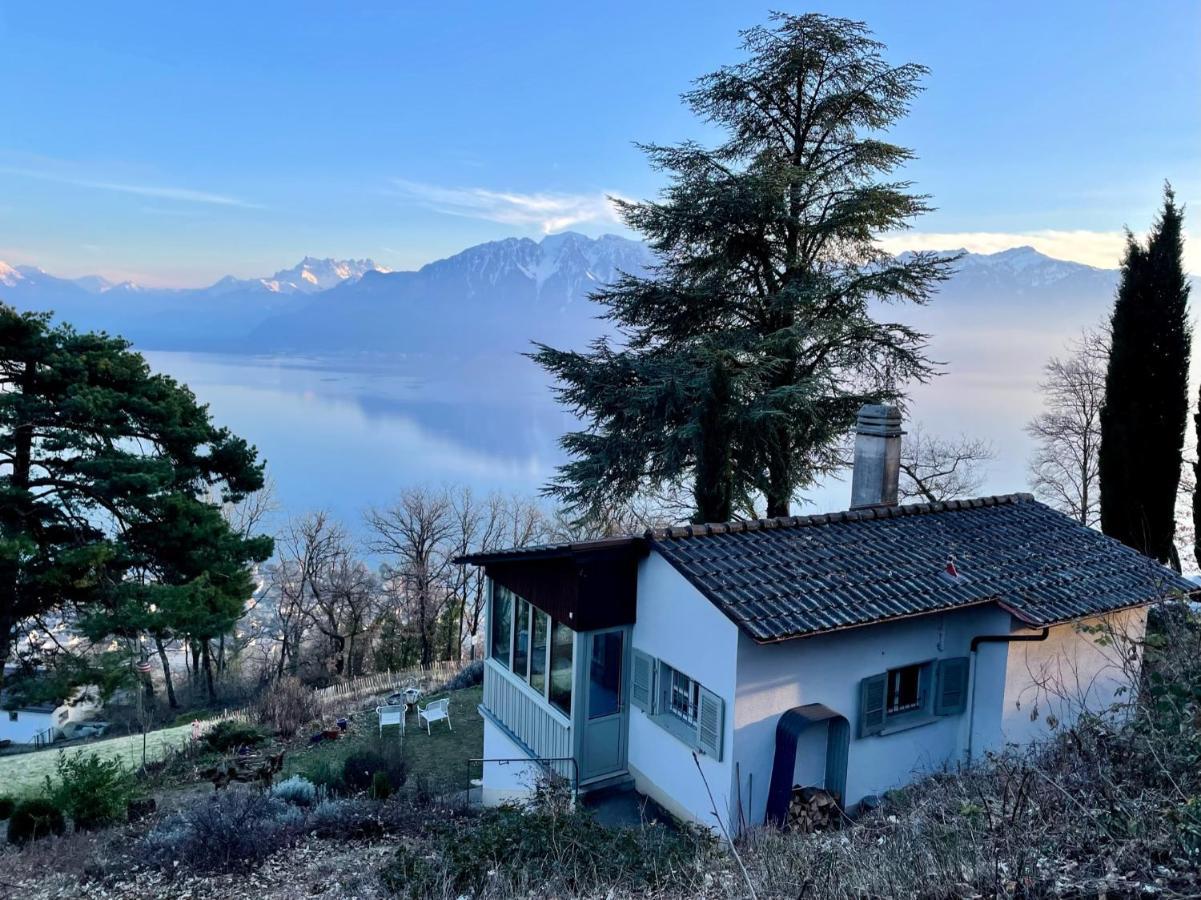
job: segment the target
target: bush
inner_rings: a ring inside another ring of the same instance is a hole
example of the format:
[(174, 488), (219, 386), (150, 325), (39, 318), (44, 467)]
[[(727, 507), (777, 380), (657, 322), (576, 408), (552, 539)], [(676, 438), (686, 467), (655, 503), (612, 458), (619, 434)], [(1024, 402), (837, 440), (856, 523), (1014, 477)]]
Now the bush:
[(233, 752), (243, 748), (256, 746), (266, 740), (266, 735), (262, 729), (257, 726), (232, 720), (225, 720), (217, 724), (204, 735), (203, 740), (207, 747), (218, 752), (224, 753)]
[(291, 737), (301, 728), (319, 717), (320, 711), (314, 692), (295, 677), (290, 677), (277, 680), (261, 695), (256, 705), (259, 722), (284, 737)]
[(17, 802), (10, 797), (0, 796), (0, 820), (6, 820), (11, 816)]
[(371, 794), (373, 799), (380, 801), (388, 799), (393, 792), (393, 787), (387, 773), (383, 771), (376, 771), (373, 776), (371, 788)]
[(321, 838), (354, 839), (376, 836), (386, 829), (381, 814), (381, 805), (362, 799), (322, 800), (312, 808), (305, 824), (305, 831)]
[(45, 783), (47, 798), (54, 807), (69, 816), (77, 829), (86, 830), (125, 820), (129, 804), (136, 791), (133, 775), (119, 757), (106, 758), (95, 752), (86, 754), (82, 751), (70, 755), (65, 751), (60, 751), (56, 761), (56, 779), (46, 776)]
[(316, 787), (312, 782), (300, 775), (293, 775), (292, 777), (273, 786), (270, 792), (271, 796), (295, 806), (307, 807), (311, 806), (316, 802), (318, 792)]
[(342, 775), (342, 784), (346, 789), (354, 791), (365, 791), (373, 789), (377, 782), (377, 775), (382, 775), (387, 779), (390, 789), (394, 790), (403, 786), (407, 779), (407, 771), (404, 763), (397, 753), (387, 753), (372, 749), (358, 751), (348, 756), (343, 764)]
[(65, 831), (65, 820), (63, 814), (50, 800), (43, 798), (35, 798), (17, 802), (9, 820), (7, 838), (10, 843), (24, 845), (30, 841), (54, 835), (62, 835)]
[(292, 842), (304, 829), (305, 816), (303, 811), (280, 800), (255, 791), (230, 789), (210, 795), (194, 806), (169, 818), (147, 835), (140, 844), (149, 863), (168, 869), (182, 863), (202, 871), (231, 871), (251, 866)]
[(480, 685), (483, 680), (484, 664), (482, 659), (470, 663), (444, 684), (431, 693), (440, 693), (444, 691), (457, 691)]
[(701, 893), (703, 852), (715, 844), (705, 833), (653, 825), (634, 828), (608, 828), (598, 823), (588, 812), (577, 811), (562, 815), (539, 810), (527, 812), (513, 806), (483, 811), (478, 817), (432, 823), (426, 830), (431, 846), (419, 850), (404, 846), (381, 874), (384, 884), (395, 893), (416, 898), (446, 894), (477, 896), (487, 887), (489, 895), (580, 895), (651, 892), (670, 887), (688, 896)]

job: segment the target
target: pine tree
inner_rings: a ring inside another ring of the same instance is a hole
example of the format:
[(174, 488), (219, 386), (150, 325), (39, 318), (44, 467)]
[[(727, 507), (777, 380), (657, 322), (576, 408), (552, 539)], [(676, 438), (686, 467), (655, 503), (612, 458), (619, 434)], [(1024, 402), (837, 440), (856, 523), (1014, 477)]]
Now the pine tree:
[(1118, 291), (1111, 319), (1112, 339), (1101, 418), (1099, 466), (1102, 530), (1146, 555), (1180, 569), (1174, 545), (1175, 511), (1189, 403), (1188, 380), (1191, 337), (1188, 320), (1188, 286), (1183, 267), (1182, 209), (1177, 207), (1171, 186), (1165, 186), (1163, 208), (1144, 247), (1129, 233)]
[(123, 340), (102, 334), (78, 334), (67, 325), (52, 326), (47, 315), (18, 313), (0, 304), (0, 662), (9, 659), (20, 622), (51, 612), (114, 613), (111, 633), (123, 633), (130, 625), (129, 593), (139, 581), (189, 591), (188, 602), (175, 605), (192, 617), (207, 618), (199, 633), (208, 634), (228, 620), (232, 594), (249, 597), (249, 561), (270, 554), (269, 540), (253, 539), (237, 543), (215, 507), (198, 500), (212, 490), (233, 502), (262, 487), (264, 470), (253, 449), (241, 439), (212, 424), (207, 411), (186, 388), (167, 377), (151, 373), (144, 359)]
[(602, 515), (639, 494), (682, 482), (693, 483), (697, 520), (718, 521), (762, 496), (769, 516), (786, 515), (795, 493), (842, 465), (839, 446), (863, 403), (898, 399), (905, 382), (931, 376), (924, 335), (904, 325), (875, 318), (880, 301), (925, 303), (954, 260), (923, 252), (895, 259), (878, 248), (877, 234), (906, 227), (930, 207), (892, 174), (913, 155), (879, 136), (905, 114), (926, 70), (918, 65), (889, 66), (863, 23), (817, 15), (774, 15), (769, 25), (743, 33), (744, 61), (701, 78), (683, 99), (697, 116), (723, 130), (726, 139), (713, 149), (694, 143), (643, 147), (654, 167), (667, 173), (670, 182), (659, 201), (618, 203), (626, 224), (644, 235), (660, 262), (647, 277), (626, 276), (594, 295), (624, 338), (619, 348), (602, 338), (581, 354), (539, 346), (533, 357), (558, 379), (560, 400), (588, 422), (587, 430), (566, 435), (562, 442), (571, 457), (549, 489), (579, 515)]

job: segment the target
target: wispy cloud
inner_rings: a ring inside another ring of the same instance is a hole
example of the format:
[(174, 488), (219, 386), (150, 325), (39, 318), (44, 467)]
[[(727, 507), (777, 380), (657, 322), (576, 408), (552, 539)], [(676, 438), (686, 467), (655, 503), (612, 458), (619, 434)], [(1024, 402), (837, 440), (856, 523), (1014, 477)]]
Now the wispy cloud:
[(148, 184), (141, 184), (92, 178), (45, 170), (5, 166), (0, 166), (0, 174), (4, 174), (88, 188), (129, 194), (151, 198), (184, 202), (247, 208), (262, 208), (258, 205), (229, 195), (178, 187)]
[[(887, 235), (881, 242), (885, 249), (897, 253), (907, 250), (946, 250), (962, 248), (974, 253), (992, 253), (1019, 246), (1030, 246), (1048, 256), (1109, 269), (1119, 267), (1125, 244), (1125, 233), (1119, 231), (1054, 230), (1040, 230), (1027, 232), (904, 232)], [(1186, 233), (1184, 259), (1186, 270), (1201, 274), (1201, 244)]]
[(494, 190), (477, 187), (453, 188), (402, 179), (392, 179), (393, 189), (402, 196), (427, 208), (442, 213), (524, 227), (536, 227), (545, 233), (563, 230), (577, 224), (590, 222), (615, 224), (620, 221), (609, 195), (603, 192), (584, 194), (554, 193), (526, 193)]

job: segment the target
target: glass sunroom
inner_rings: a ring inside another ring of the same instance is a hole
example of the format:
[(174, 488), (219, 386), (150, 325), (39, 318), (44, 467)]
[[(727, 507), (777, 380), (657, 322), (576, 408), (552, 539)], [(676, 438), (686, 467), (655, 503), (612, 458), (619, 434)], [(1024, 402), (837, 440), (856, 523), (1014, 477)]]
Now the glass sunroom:
[(592, 544), (585, 553), (576, 553), (571, 545), (501, 555), (468, 557), (465, 561), (484, 565), (488, 578), (487, 646), (481, 715), (525, 755), (584, 789), (625, 775), (629, 704), (630, 630), (634, 620), (637, 557), (626, 542), (612, 554)]

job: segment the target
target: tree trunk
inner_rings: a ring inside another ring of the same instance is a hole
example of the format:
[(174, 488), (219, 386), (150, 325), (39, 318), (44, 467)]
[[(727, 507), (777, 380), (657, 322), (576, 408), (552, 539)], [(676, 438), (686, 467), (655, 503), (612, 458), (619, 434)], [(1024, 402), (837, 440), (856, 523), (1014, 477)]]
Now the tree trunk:
[(168, 699), (169, 707), (174, 710), (179, 708), (178, 701), (174, 689), (169, 660), (161, 636), (156, 634), (154, 638), (157, 650), (163, 670), (165, 687)]
[(209, 641), (206, 639), (200, 643), (206, 691), (208, 700), (211, 703), (215, 702), (216, 696), (210, 647)]

